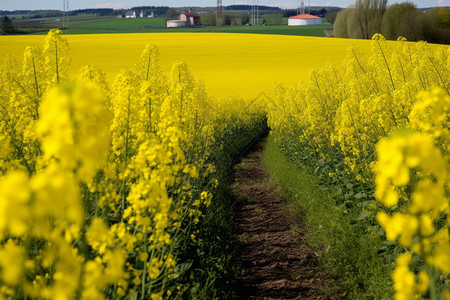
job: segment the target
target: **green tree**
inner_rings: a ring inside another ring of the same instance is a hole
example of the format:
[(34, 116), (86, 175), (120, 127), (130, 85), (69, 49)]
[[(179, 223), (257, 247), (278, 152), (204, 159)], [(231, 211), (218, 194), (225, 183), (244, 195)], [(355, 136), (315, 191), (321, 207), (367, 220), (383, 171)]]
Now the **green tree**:
[(398, 35), (406, 38), (407, 40), (414, 41), (424, 40), (428, 42), (435, 43), (450, 44), (450, 12), (448, 9), (440, 7), (436, 7), (425, 13), (419, 10), (407, 11), (403, 16), (398, 31)]
[(424, 20), (424, 39), (428, 42), (450, 44), (450, 10), (443, 7), (435, 7), (425, 13)]
[(0, 23), (0, 28), (1, 34), (10, 34), (15, 32), (15, 29), (11, 19), (7, 16), (6, 15), (2, 17)]
[(335, 21), (337, 16), (337, 12), (331, 12), (333, 13), (329, 13), (325, 14), (325, 17), (329, 23), (334, 24)]
[(175, 9), (174, 8), (170, 8), (169, 11), (168, 9), (165, 15), (165, 19), (166, 21), (175, 19), (175, 17), (177, 14)]
[[(372, 35), (378, 32), (381, 32), (381, 26), (383, 15), (386, 10), (387, 0), (356, 0), (355, 7), (354, 16), (356, 23), (359, 28), (351, 27), (358, 32), (361, 32), (363, 39), (371, 39)], [(349, 33), (351, 38), (352, 36), (351, 31)]]
[(450, 9), (442, 7), (435, 7), (429, 12), (433, 12), (436, 11), (437, 18), (439, 28), (448, 29), (450, 29)]
[(408, 11), (404, 14), (400, 25), (398, 31), (398, 35), (404, 37), (410, 41), (415, 41), (424, 40), (424, 27), (425, 21), (424, 14), (420, 11), (417, 10), (413, 11)]
[(231, 15), (227, 14), (225, 16), (224, 14), (223, 21), (223, 25), (231, 25), (232, 17)]
[(266, 15), (262, 15), (261, 19), (262, 18), (266, 20), (267, 25), (282, 25), (283, 19), (282, 14), (264, 14)]
[(205, 26), (216, 26), (216, 14), (214, 13), (209, 13), (201, 15), (201, 24)]
[(386, 9), (387, 0), (356, 0), (356, 4), (338, 13), (334, 26), (335, 30), (335, 37), (345, 37), (356, 38), (369, 39), (376, 33), (381, 31), (381, 27), (383, 15)]
[(349, 14), (347, 20), (347, 28), (348, 36), (349, 38), (358, 39), (366, 39), (369, 33), (365, 34), (364, 29), (364, 25), (362, 25), (360, 16), (361, 12), (354, 8), (353, 8)]
[(404, 15), (408, 12), (412, 12), (417, 10), (414, 4), (409, 2), (400, 3), (394, 4), (388, 7), (388, 8), (384, 14), (382, 23), (381, 32), (387, 39), (396, 40), (400, 34), (399, 33), (400, 28)]
[(335, 37), (344, 38), (349, 38), (348, 27), (348, 21), (349, 17), (353, 10), (352, 8), (347, 8), (337, 13), (333, 28), (334, 28), (334, 35)]
[(245, 25), (249, 23), (250, 22), (250, 18), (249, 13), (242, 13), (240, 19), (241, 17), (241, 25)]

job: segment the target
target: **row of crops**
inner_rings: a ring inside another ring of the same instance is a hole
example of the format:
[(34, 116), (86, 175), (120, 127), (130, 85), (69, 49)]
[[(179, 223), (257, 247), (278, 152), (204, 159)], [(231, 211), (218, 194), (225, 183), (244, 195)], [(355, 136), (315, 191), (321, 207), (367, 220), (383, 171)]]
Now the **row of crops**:
[[(395, 257), (395, 269), (392, 275), (396, 299), (414, 299), (416, 295), (437, 299), (450, 297), (448, 276), (450, 272), (449, 164), (450, 112), (448, 46), (433, 50), (425, 43), (408, 43), (401, 39), (395, 44), (388, 44), (380, 34), (373, 37), (371, 54), (365, 56), (353, 47), (349, 48), (347, 60), (341, 65), (330, 64), (325, 68), (312, 72), (309, 82), (289, 89), (277, 84), (274, 99), (267, 107), (269, 126), (275, 139), (289, 157), (296, 161), (308, 161), (312, 168), (328, 177), (327, 185), (340, 189), (335, 193), (333, 209), (341, 210), (343, 217), (348, 219), (350, 229), (346, 229), (343, 220), (338, 224), (328, 222), (329, 227), (336, 226), (334, 233), (339, 241), (330, 241), (328, 255), (335, 258), (333, 264), (349, 274), (360, 273), (362, 277), (374, 277), (375, 260), (388, 260), (387, 267)], [(383, 294), (376, 294), (382, 289), (376, 283), (365, 285), (369, 280), (362, 278), (359, 283), (366, 290), (371, 289), (376, 298), (385, 298)], [(357, 252), (361, 249), (370, 250), (372, 254), (360, 252), (359, 258), (366, 256), (366, 261), (356, 263), (358, 259), (346, 252)], [(380, 282), (386, 269), (380, 269), (375, 282)], [(389, 240), (377, 246), (380, 237)], [(379, 230), (380, 224), (384, 231)]]
[[(159, 51), (155, 45), (147, 45), (134, 66), (121, 71), (112, 84), (107, 82), (105, 74), (94, 66), (83, 67), (75, 78), (69, 78), (70, 57), (68, 43), (59, 30), (50, 30), (43, 47), (27, 46), (22, 63), (10, 56), (0, 68), (0, 298), (91, 299), (164, 299), (228, 297), (223, 286), (221, 291), (218, 277), (228, 275), (229, 258), (217, 254), (217, 241), (226, 238), (213, 230), (224, 216), (220, 208), (228, 163), (266, 130), (266, 120), (277, 143), (294, 162), (305, 162), (327, 176), (327, 182), (343, 191), (335, 200), (335, 208), (356, 212), (356, 226), (366, 233), (376, 232), (378, 238), (390, 241), (383, 249), (383, 258), (396, 257), (393, 286), (398, 299), (410, 299), (417, 295), (438, 299), (443, 295), (450, 297), (447, 284), (450, 264), (448, 164), (450, 108), (448, 47), (429, 48), (427, 44), (401, 41), (388, 45), (380, 35), (374, 35), (372, 53), (365, 56), (352, 47), (343, 66), (331, 65), (311, 73), (310, 80), (292, 89), (276, 84), (273, 98), (255, 102), (241, 99), (214, 99), (207, 94), (203, 83), (194, 79), (185, 62), (175, 62), (169, 75), (163, 72), (158, 64)], [(330, 256), (337, 247), (325, 245)], [(336, 252), (336, 266), (343, 261)]]
[[(231, 152), (239, 152), (251, 136), (261, 134), (264, 115), (248, 107), (244, 113), (240, 108), (244, 101), (233, 100), (217, 102), (208, 96), (202, 83), (194, 80), (185, 63), (176, 61), (170, 74), (162, 74), (158, 64), (158, 49), (151, 45), (147, 46), (135, 66), (121, 72), (110, 87), (101, 70), (88, 65), (79, 71), (78, 78), (68, 78), (69, 59), (67, 42), (59, 30), (51, 30), (46, 38), (43, 49), (31, 46), (26, 49), (22, 66), (11, 57), (1, 66), (0, 205), (0, 298), (92, 299), (113, 298), (148, 299), (177, 298), (200, 289), (191, 282), (189, 272), (193, 267), (192, 252), (201, 249), (198, 245), (202, 220), (214, 197), (219, 184), (216, 173)], [(247, 140), (238, 142), (243, 135)], [(196, 283), (205, 278), (199, 276)]]

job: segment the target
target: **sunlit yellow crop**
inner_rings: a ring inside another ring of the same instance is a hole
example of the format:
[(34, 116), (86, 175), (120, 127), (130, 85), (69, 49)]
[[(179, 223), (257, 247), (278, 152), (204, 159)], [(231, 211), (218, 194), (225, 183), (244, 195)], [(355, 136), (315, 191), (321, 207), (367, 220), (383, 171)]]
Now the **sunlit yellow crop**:
[[(195, 77), (204, 81), (209, 93), (214, 96), (230, 96), (253, 97), (263, 91), (271, 94), (274, 81), (282, 82), (288, 85), (293, 85), (307, 78), (310, 71), (315, 68), (322, 67), (328, 61), (340, 62), (346, 57), (346, 49), (352, 45), (358, 46), (364, 51), (370, 50), (370, 42), (361, 40), (329, 39), (310, 37), (244, 34), (192, 33), (147, 33), (145, 34), (116, 34), (70, 35), (66, 36), (70, 46), (70, 55), (72, 59), (71, 74), (75, 75), (82, 66), (89, 65), (94, 65), (106, 73), (110, 82), (121, 69), (132, 66), (144, 47), (149, 43), (157, 45), (161, 53), (160, 58), (161, 67), (165, 72), (169, 72), (174, 61), (180, 59), (186, 62)], [(39, 46), (42, 42), (42, 36), (0, 36), (0, 62), (9, 54), (21, 55), (27, 46), (34, 45)]]
[(141, 54), (133, 56), (133, 63), (122, 67), (110, 84), (101, 68), (90, 65), (83, 66), (75, 76), (69, 72), (71, 62), (70, 45), (60, 30), (53, 29), (42, 41), (43, 45), (28, 46), (21, 58), (8, 57), (0, 66), (0, 228), (0, 299), (19, 298), (44, 299), (162, 299), (170, 295), (181, 298), (191, 287), (183, 276), (193, 262), (185, 262), (186, 252), (198, 243), (203, 217), (213, 202), (218, 180), (215, 176), (216, 158), (231, 150), (226, 148), (237, 133), (251, 135), (255, 127), (264, 121), (261, 108), (239, 99), (216, 101), (206, 94), (204, 83), (195, 79), (185, 62), (175, 61), (171, 70), (165, 74), (160, 65), (160, 53), (157, 45), (149, 44), (141, 49)]
[(294, 87), (287, 88), (280, 84), (276, 86), (274, 99), (267, 104), (269, 125), (275, 138), (286, 151), (318, 159), (322, 164), (317, 167), (333, 171), (330, 176), (336, 175), (338, 183), (345, 176), (349, 176), (357, 184), (363, 187), (368, 195), (366, 203), (358, 203), (358, 197), (354, 199), (356, 205), (364, 207), (380, 207), (376, 219), (383, 228), (388, 240), (398, 242), (404, 249), (396, 260), (396, 269), (392, 275), (396, 299), (411, 299), (419, 294), (437, 299), (444, 293), (442, 284), (448, 281), (450, 265), (448, 229), (449, 223), (449, 132), (450, 121), (449, 46), (432, 47), (425, 42), (409, 43), (401, 39), (394, 43), (387, 43), (382, 35), (374, 34), (370, 53), (365, 53), (355, 47), (349, 48), (347, 59), (341, 64), (332, 63), (311, 73), (309, 80)]
[[(449, 47), (399, 41), (390, 43), (377, 33), (371, 41), (229, 34), (147, 34), (63, 36), (60, 30), (52, 29), (46, 37), (0, 37), (0, 122), (0, 299), (176, 299), (189, 298), (198, 287), (188, 282), (196, 275), (187, 273), (193, 263), (186, 257), (189, 251), (202, 248), (202, 222), (213, 205), (219, 181), (216, 172), (222, 159), (241, 150), (234, 149), (241, 138), (251, 141), (269, 125), (274, 138), (291, 157), (314, 158), (331, 178), (339, 182), (344, 176), (349, 177), (365, 192), (345, 203), (373, 211), (373, 229), (399, 245), (392, 276), (396, 299), (409, 299), (423, 295), (436, 299), (448, 294), (448, 277), (450, 273), (449, 134), (450, 120)], [(267, 92), (269, 96), (252, 99), (261, 92)]]

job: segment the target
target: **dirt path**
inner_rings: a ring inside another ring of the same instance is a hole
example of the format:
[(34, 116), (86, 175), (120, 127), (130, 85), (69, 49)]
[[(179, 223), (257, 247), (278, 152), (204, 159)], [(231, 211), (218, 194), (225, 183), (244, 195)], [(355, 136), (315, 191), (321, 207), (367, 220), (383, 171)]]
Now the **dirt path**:
[(324, 32), (327, 37), (334, 36), (334, 30), (332, 29), (325, 29)]
[(277, 189), (270, 182), (270, 178), (262, 166), (262, 158), (263, 144), (259, 144), (253, 152), (239, 164), (235, 168), (235, 181), (230, 190), (236, 199), (235, 216), (235, 233), (234, 238), (238, 246), (240, 254), (239, 261), (244, 274), (238, 279), (240, 285), (239, 299), (337, 299), (337, 297), (327, 295), (330, 291), (326, 274), (319, 269), (316, 255), (313, 250), (307, 248), (304, 243), (305, 227), (300, 224), (296, 224), (290, 211), (285, 207)]

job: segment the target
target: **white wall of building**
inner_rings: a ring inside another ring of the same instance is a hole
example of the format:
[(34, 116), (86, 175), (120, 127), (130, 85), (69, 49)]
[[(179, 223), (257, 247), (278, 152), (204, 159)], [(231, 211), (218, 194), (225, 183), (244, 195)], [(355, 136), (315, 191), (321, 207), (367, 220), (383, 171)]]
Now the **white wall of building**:
[(293, 26), (311, 25), (318, 25), (322, 24), (322, 23), (321, 19), (288, 19), (288, 25)]
[(184, 27), (186, 26), (186, 22), (185, 21), (177, 20), (170, 20), (168, 21), (167, 22), (167, 28), (173, 28)]

